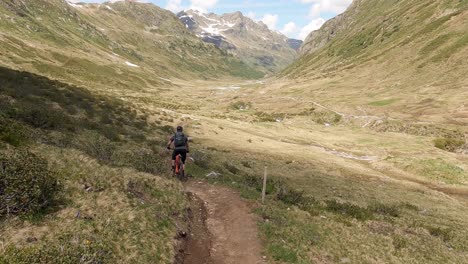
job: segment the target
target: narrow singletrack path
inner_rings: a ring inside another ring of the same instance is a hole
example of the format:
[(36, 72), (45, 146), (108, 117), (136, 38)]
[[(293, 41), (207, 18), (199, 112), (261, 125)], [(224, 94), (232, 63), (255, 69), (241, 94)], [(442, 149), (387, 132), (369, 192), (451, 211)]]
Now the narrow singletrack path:
[[(262, 256), (262, 246), (258, 234), (257, 226), (255, 217), (252, 213), (252, 207), (245, 201), (240, 198), (239, 194), (228, 188), (209, 184), (203, 181), (194, 180), (186, 183), (186, 190), (201, 200), (203, 204), (198, 208), (192, 208), (192, 210), (199, 210), (203, 216), (202, 220), (196, 217), (197, 212), (195, 212), (193, 221), (200, 223), (204, 223), (209, 233), (209, 241), (206, 234), (197, 234), (197, 229), (192, 229), (192, 233), (189, 239), (184, 264), (196, 264), (200, 263), (213, 264), (261, 264), (265, 263)], [(197, 239), (197, 235), (201, 235), (200, 239), (209, 249), (209, 254), (198, 252), (201, 246), (195, 246), (201, 242)]]

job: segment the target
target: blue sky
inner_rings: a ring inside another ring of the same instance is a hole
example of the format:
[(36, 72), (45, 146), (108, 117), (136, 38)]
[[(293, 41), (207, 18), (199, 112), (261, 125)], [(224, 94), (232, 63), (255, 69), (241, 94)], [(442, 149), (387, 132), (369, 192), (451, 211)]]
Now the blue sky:
[[(312, 31), (317, 29), (327, 20), (342, 12), (348, 7), (352, 0), (278, 0), (274, 1), (270, 0), (139, 0), (143, 2), (151, 2), (161, 7), (175, 12), (187, 9), (198, 9), (205, 12), (212, 12), (220, 14), (240, 11), (246, 15), (256, 20), (261, 20), (272, 29), (280, 31), (289, 37), (294, 38), (303, 39)], [(102, 0), (74, 0), (70, 2), (78, 2), (82, 1), (89, 2), (105, 2)]]

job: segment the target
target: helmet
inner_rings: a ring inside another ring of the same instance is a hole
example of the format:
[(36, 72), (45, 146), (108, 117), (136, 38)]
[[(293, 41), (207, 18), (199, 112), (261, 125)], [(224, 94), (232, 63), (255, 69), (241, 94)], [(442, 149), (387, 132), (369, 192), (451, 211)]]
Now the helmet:
[(176, 130), (177, 128), (177, 132), (182, 132), (183, 131), (183, 127), (181, 126), (177, 126)]

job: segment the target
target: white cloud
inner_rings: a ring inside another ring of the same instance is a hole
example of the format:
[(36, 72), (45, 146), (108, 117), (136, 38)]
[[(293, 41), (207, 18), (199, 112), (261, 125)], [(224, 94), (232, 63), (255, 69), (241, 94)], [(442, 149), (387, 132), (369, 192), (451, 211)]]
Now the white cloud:
[(303, 40), (313, 31), (318, 29), (325, 23), (325, 19), (321, 18), (319, 18), (312, 20), (312, 21), (301, 29), (299, 35), (299, 39)]
[(196, 10), (203, 11), (201, 12), (206, 12), (210, 9), (216, 6), (218, 0), (190, 0), (191, 4), (190, 8)]
[(271, 30), (275, 30), (276, 29), (276, 25), (278, 21), (278, 15), (266, 14), (265, 14), (261, 20), (262, 22), (268, 26)]
[(173, 12), (177, 12), (183, 10), (182, 4), (182, 0), (168, 0), (168, 1), (165, 8)]
[(302, 3), (311, 4), (312, 4), (311, 9), (310, 7), (309, 15), (313, 18), (317, 18), (327, 12), (335, 13), (339, 14), (346, 10), (346, 9), (352, 2), (352, 0), (301, 0)]
[(257, 20), (256, 17), (256, 13), (252, 11), (250, 11), (245, 15), (248, 17), (252, 19), (253, 20)]
[(309, 16), (311, 17), (312, 21), (301, 29), (298, 38), (303, 40), (313, 31), (318, 29), (325, 23), (325, 19), (323, 17), (327, 15), (327, 13), (339, 14), (345, 11), (352, 2), (354, 0), (301, 0), (299, 1), (305, 4), (311, 4), (309, 12)]
[(290, 23), (285, 24), (281, 30), (279, 31), (282, 33), (287, 36), (290, 36), (294, 34), (298, 31), (298, 29), (297, 25), (293, 22), (288, 22)]

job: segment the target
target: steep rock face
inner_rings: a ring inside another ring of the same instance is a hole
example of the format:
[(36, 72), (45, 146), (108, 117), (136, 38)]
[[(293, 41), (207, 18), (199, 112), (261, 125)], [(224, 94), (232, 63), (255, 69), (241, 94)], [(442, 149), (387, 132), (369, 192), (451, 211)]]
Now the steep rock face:
[(301, 47), (303, 43), (303, 41), (302, 40), (292, 39), (288, 39), (288, 41), (287, 41), (290, 47), (295, 50), (298, 51)]
[(270, 30), (263, 22), (256, 22), (239, 12), (218, 15), (213, 13), (205, 14), (195, 10), (188, 10), (178, 14), (179, 19), (184, 23), (187, 28), (199, 37), (206, 42), (211, 43), (224, 50), (240, 58), (248, 64), (262, 69), (266, 72), (273, 72), (282, 69), (293, 61), (296, 55), (296, 50), (290, 46), (297, 47), (297, 42), (292, 41), (280, 33)]

